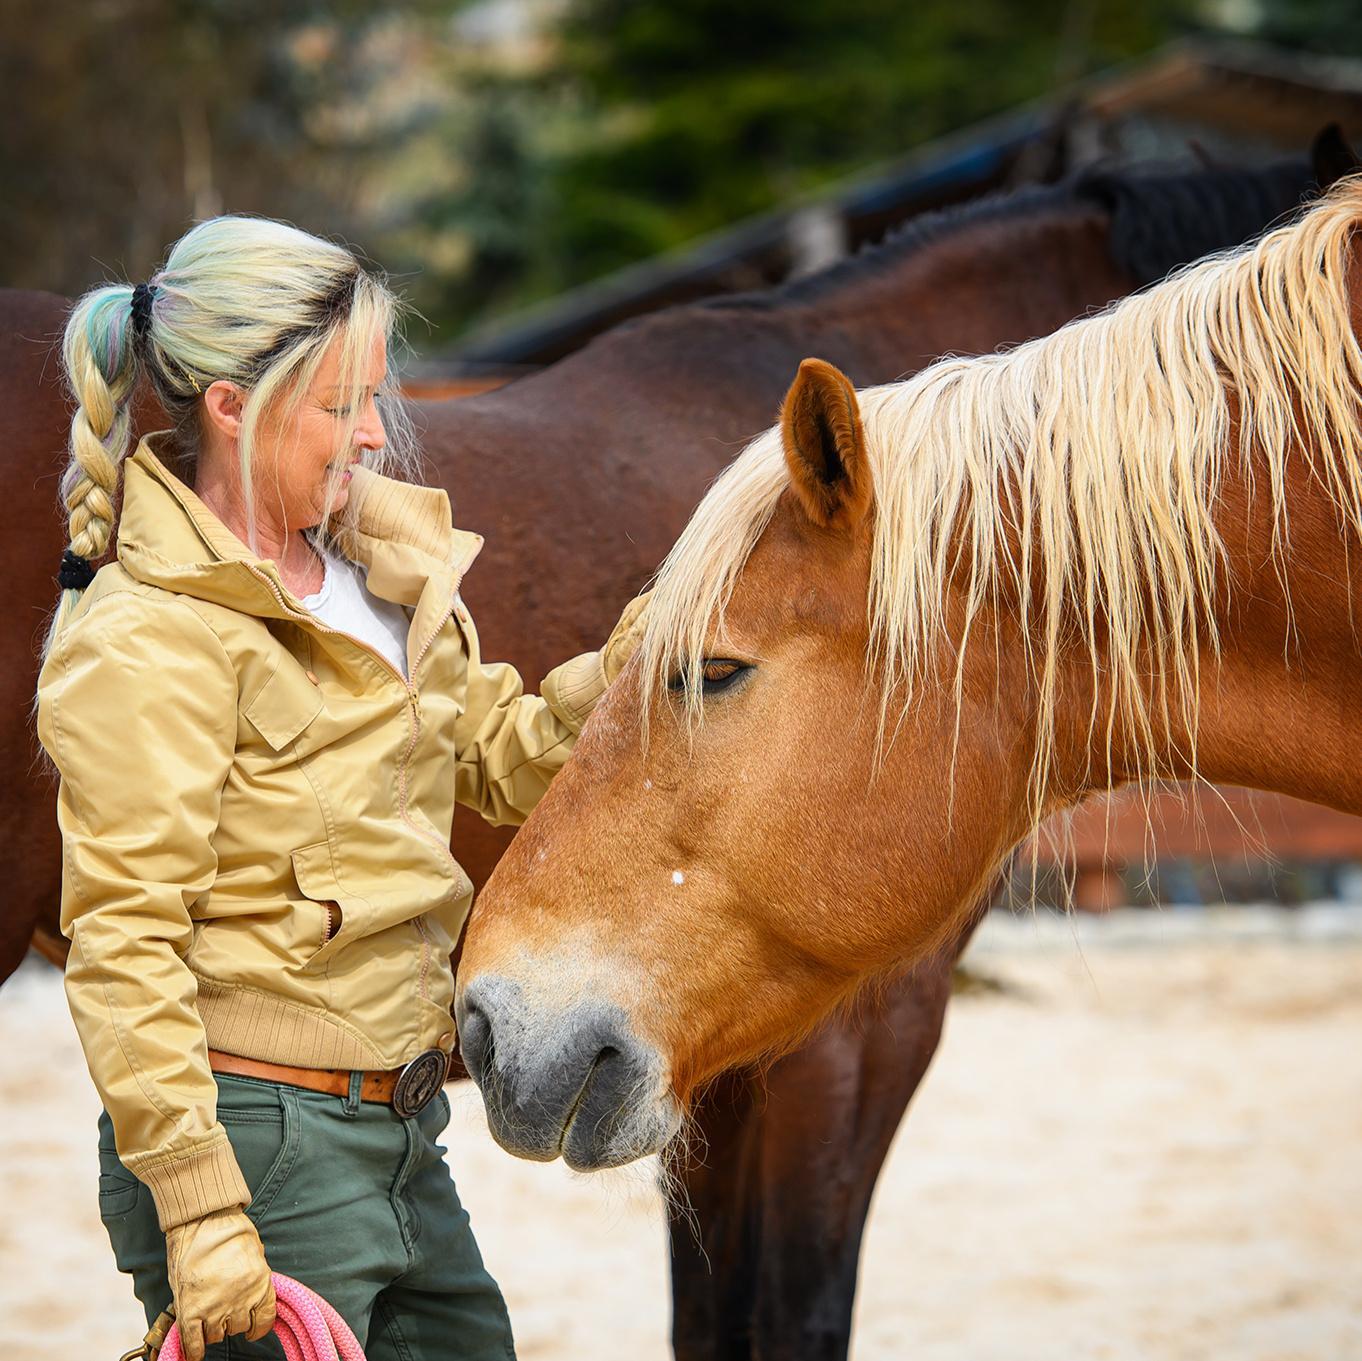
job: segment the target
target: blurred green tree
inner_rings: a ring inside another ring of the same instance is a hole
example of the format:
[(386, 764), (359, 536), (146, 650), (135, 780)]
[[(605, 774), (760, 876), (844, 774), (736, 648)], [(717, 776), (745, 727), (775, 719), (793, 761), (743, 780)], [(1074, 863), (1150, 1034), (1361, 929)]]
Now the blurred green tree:
[(1362, 54), (1362, 6), (1355, 0), (1257, 0), (1251, 28), (1254, 36), (1270, 42), (1332, 56)]
[(0, 68), (9, 110), (0, 124), (0, 172), (9, 191), (0, 219), (0, 283), (77, 293), (107, 272), (141, 278), (192, 221), (218, 211), (260, 212), (360, 244), (392, 270), (439, 331), (439, 343), (483, 320), (670, 248), (1145, 50), (1225, 10), (1242, 33), (1327, 52), (1362, 52), (1362, 11), (1354, 0), (1034, 0), (1028, 6), (997, 0), (612, 0), (4, 0)]
[(398, 146), (421, 109), (413, 97), (394, 101), (393, 65), (406, 59), (413, 25), (435, 26), (457, 8), (457, 0), (5, 0), (0, 72), (9, 113), (0, 123), (0, 174), (10, 190), (0, 222), (0, 278), (6, 285), (78, 293), (109, 271), (140, 279), (193, 220), (226, 210), (266, 213), (317, 231), (350, 235), (366, 225), (362, 191), (369, 168)]
[[(1024, 7), (1004, 0), (843, 0), (835, 6), (813, 0), (666, 0), (573, 0), (567, 27), (562, 76), (616, 133), (562, 166), (568, 255), (579, 278), (596, 273), (610, 260), (667, 246), (1046, 91), (1057, 82), (1150, 49), (1167, 38), (1188, 7), (1177, 0), (1151, 0), (1129, 5), (1099, 5), (1090, 0), (1038, 0)], [(641, 201), (657, 211), (643, 216), (632, 205)]]
[[(464, 167), (457, 193), (432, 192), (420, 208), (428, 231), (442, 225), (465, 234), (470, 250), (463, 273), (428, 293), (432, 313), (474, 321), (488, 311), (542, 297), (676, 245), (1088, 72), (1153, 48), (1185, 25), (1193, 0), (1146, 0), (1118, 7), (1095, 0), (1040, 0), (1023, 7), (1001, 0), (840, 0), (742, 0), (566, 0), (549, 60), (531, 69), (486, 74), (473, 125), (451, 123), (449, 141)], [(518, 180), (510, 193), (505, 178), (513, 167)]]

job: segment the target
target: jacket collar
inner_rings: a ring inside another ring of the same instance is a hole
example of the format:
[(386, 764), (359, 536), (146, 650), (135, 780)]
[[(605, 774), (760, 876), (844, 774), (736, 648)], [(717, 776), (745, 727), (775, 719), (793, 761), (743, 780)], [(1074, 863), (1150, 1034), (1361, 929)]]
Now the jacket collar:
[[(140, 581), (255, 614), (285, 617), (303, 608), (283, 584), (274, 561), (256, 556), (186, 484), (169, 471), (156, 452), (170, 431), (148, 433), (125, 462), (124, 491), (116, 551), (122, 566)], [(441, 489), (404, 483), (356, 465), (353, 472), (348, 503), (333, 525), (339, 549), (368, 569), (367, 586), (376, 595), (399, 604), (416, 606), (429, 589), (449, 600), (483, 543), (481, 536), (452, 528), (448, 495)]]

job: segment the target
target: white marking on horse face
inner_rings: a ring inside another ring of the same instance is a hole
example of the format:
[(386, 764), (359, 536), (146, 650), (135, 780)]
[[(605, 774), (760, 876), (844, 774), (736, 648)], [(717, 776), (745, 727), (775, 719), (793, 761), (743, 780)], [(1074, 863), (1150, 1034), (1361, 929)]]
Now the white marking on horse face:
[(672, 881), (674, 885), (679, 886), (683, 885), (685, 881), (685, 876), (683, 872), (679, 870), (675, 870), (672, 874)]
[(546, 849), (541, 848), (537, 851), (536, 859), (539, 863), (545, 861), (547, 857)]
[(651, 779), (645, 778), (643, 782), (643, 787), (645, 791), (650, 791), (653, 787)]

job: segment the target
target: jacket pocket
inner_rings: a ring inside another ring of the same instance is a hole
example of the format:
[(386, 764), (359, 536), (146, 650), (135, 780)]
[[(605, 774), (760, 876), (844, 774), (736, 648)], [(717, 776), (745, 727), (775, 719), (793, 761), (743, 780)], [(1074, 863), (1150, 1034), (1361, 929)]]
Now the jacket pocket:
[(275, 752), (281, 752), (294, 742), (323, 709), (324, 705), (320, 687), (308, 679), (307, 675), (291, 657), (281, 657), (270, 676), (247, 704), (243, 705), (242, 712), (254, 728)]
[(319, 934), (319, 947), (308, 958), (304, 967), (310, 968), (329, 959), (350, 940), (363, 933), (365, 925), (372, 916), (372, 907), (366, 900), (345, 892), (340, 885), (332, 863), (330, 841), (321, 841), (294, 850), (290, 853), (295, 877), (302, 895), (320, 906), (325, 914)]

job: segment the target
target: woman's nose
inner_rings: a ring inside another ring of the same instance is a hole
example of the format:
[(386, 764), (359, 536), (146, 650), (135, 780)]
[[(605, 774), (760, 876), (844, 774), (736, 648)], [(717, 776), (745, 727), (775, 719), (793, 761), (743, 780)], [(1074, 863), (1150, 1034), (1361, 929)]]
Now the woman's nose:
[(358, 446), (368, 451), (379, 451), (386, 445), (386, 430), (376, 401), (372, 397), (366, 408), (362, 419), (355, 432), (355, 441)]

